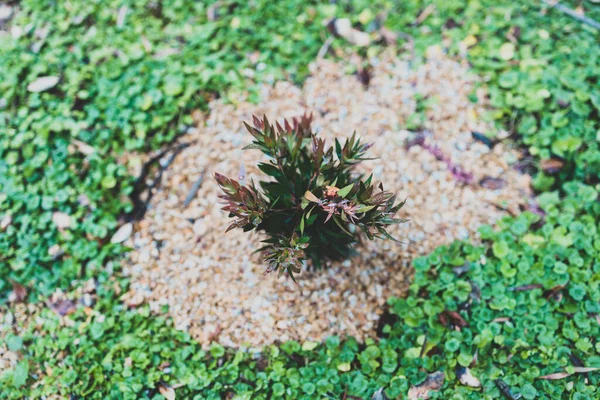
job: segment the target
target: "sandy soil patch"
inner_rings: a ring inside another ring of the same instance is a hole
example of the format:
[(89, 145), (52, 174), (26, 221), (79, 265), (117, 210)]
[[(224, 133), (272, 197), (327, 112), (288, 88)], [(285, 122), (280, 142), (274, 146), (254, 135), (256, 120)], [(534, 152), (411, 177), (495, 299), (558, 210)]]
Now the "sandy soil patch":
[[(186, 330), (205, 345), (212, 339), (229, 346), (258, 346), (284, 340), (320, 340), (331, 334), (352, 335), (360, 339), (374, 335), (378, 319), (389, 296), (402, 296), (406, 291), (411, 274), (411, 260), (455, 239), (477, 239), (476, 229), (483, 224), (489, 224), (506, 214), (505, 207), (516, 214), (529, 197), (529, 177), (520, 174), (508, 165), (519, 157), (502, 143), (490, 148), (472, 137), (471, 131), (488, 132), (493, 128), (481, 120), (485, 100), (474, 104), (467, 97), (473, 90), (476, 78), (470, 74), (467, 65), (433, 54), (423, 66), (414, 67), (392, 55), (383, 55), (375, 65), (369, 87), (365, 88), (356, 77), (344, 73), (347, 62), (317, 61), (311, 66), (312, 75), (301, 89), (285, 81), (263, 87), (260, 104), (252, 104), (242, 99), (236, 106), (215, 100), (210, 106), (210, 113), (200, 128), (186, 135), (181, 141), (195, 143), (183, 151), (164, 173), (162, 184), (154, 196), (144, 220), (137, 224), (130, 243), (134, 249), (124, 269), (133, 279), (127, 301), (134, 304), (147, 300), (156, 312), (166, 305), (178, 328)], [(407, 243), (403, 244), (380, 241), (364, 243), (357, 258), (334, 264), (322, 271), (306, 271), (298, 276), (298, 286), (289, 279), (263, 275), (265, 268), (253, 251), (259, 247), (260, 235), (234, 231), (224, 234), (229, 220), (217, 201), (218, 188), (211, 176), (215, 171), (235, 178), (243, 162), (249, 177), (259, 180), (261, 176), (254, 164), (263, 157), (257, 150), (239, 151), (252, 140), (241, 123), (253, 114), (265, 114), (272, 120), (297, 116), (308, 110), (315, 114), (314, 127), (328, 140), (350, 136), (354, 129), (366, 141), (375, 143), (370, 154), (380, 159), (364, 163), (363, 170), (373, 170), (375, 179), (385, 182), (385, 188), (409, 199), (399, 216), (412, 218), (410, 222), (394, 228), (391, 233)], [(409, 116), (415, 112), (417, 94), (433, 100), (428, 110), (424, 143), (406, 149), (406, 141), (414, 141), (416, 134), (403, 129)], [(182, 205), (193, 184), (203, 172), (206, 179), (192, 202), (186, 209)], [(460, 174), (466, 175), (468, 183), (460, 180)]]

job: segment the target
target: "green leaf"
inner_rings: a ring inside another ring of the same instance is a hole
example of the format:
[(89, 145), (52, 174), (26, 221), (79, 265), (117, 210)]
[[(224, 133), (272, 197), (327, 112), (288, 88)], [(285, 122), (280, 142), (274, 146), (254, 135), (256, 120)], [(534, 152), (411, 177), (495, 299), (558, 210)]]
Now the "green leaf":
[(211, 354), (213, 358), (219, 358), (224, 356), (225, 355), (225, 351), (224, 347), (217, 343), (213, 343), (210, 348), (210, 354)]
[(278, 397), (280, 397), (284, 395), (285, 391), (285, 387), (283, 384), (279, 383), (275, 383), (272, 388), (273, 392), (273, 396)]
[(320, 343), (311, 341), (307, 341), (303, 343), (302, 348), (303, 351), (311, 351), (318, 347), (319, 344)]
[(341, 189), (337, 192), (337, 195), (343, 198), (345, 198), (350, 192), (354, 186), (354, 184), (350, 184)]
[(343, 225), (343, 224), (340, 220), (339, 216), (335, 215), (332, 218), (338, 227), (347, 235), (351, 237), (352, 237), (352, 234), (348, 231), (346, 229)]
[(494, 242), (493, 246), (492, 247), (494, 255), (500, 259), (502, 259), (507, 256), (510, 250), (509, 246), (506, 242), (502, 241), (498, 242)]
[(12, 379), (12, 385), (17, 388), (23, 386), (27, 382), (28, 376), (29, 366), (27, 361), (20, 361), (16, 366), (13, 372)]
[(169, 76), (165, 78), (164, 90), (166, 95), (171, 96), (176, 96), (182, 93), (183, 89), (183, 78), (176, 76)]
[(304, 198), (309, 201), (312, 202), (318, 203), (320, 201), (312, 192), (308, 191), (306, 191), (304, 195)]
[(21, 349), (23, 345), (23, 341), (21, 337), (20, 336), (12, 335), (13, 334), (9, 335), (6, 342), (9, 350), (15, 352), (21, 350)]
[(365, 213), (377, 207), (376, 205), (362, 205), (356, 209), (356, 213)]
[(338, 363), (337, 369), (342, 372), (347, 372), (351, 370), (351, 364), (349, 363), (340, 363), (339, 365)]

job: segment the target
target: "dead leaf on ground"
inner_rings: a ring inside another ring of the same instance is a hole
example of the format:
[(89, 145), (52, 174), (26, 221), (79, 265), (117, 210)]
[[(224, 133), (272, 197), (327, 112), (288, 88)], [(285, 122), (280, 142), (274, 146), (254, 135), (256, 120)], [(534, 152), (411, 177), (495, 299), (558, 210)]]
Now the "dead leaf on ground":
[(131, 235), (133, 231), (133, 224), (131, 223), (126, 223), (119, 228), (111, 238), (110, 242), (113, 244), (121, 243), (128, 239)]
[(359, 81), (366, 89), (369, 86), (373, 72), (373, 68), (370, 64), (365, 67), (360, 67), (357, 72), (357, 77)]
[(555, 174), (559, 172), (563, 168), (564, 164), (564, 162), (560, 160), (556, 159), (546, 159), (541, 161), (541, 166), (544, 172), (551, 174)]
[(13, 13), (13, 7), (10, 6), (6, 4), (0, 4), (0, 21), (4, 21), (9, 19), (12, 17)]
[(480, 185), (485, 188), (491, 190), (498, 190), (504, 188), (506, 185), (506, 181), (500, 178), (489, 177), (485, 177), (480, 181)]
[(432, 14), (435, 9), (435, 5), (430, 4), (421, 12), (417, 18), (414, 23), (414, 25), (418, 25), (420, 24), (428, 18), (428, 16)]
[(553, 380), (562, 379), (567, 377), (571, 375), (571, 374), (564, 372), (561, 372), (557, 373), (549, 374), (547, 375), (538, 377), (538, 379), (547, 380)]
[(27, 86), (27, 91), (35, 93), (42, 92), (50, 89), (57, 85), (59, 81), (59, 76), (46, 76), (44, 77), (40, 77), (32, 82)]
[(117, 28), (123, 28), (129, 8), (126, 6), (121, 6), (118, 11), (116, 24)]
[(79, 140), (73, 139), (70, 142), (74, 144), (78, 151), (85, 155), (90, 155), (92, 154), (96, 151), (93, 147), (86, 143)]
[(219, 17), (219, 15), (218, 11), (222, 4), (222, 1), (218, 1), (208, 7), (207, 12), (207, 19), (212, 22), (212, 21), (216, 21)]
[(60, 229), (65, 229), (70, 227), (71, 225), (71, 218), (68, 214), (61, 212), (54, 212), (53, 215), (52, 219), (56, 226)]
[(170, 363), (166, 361), (162, 362), (158, 367), (159, 370), (164, 370), (164, 369), (169, 367), (170, 365)]
[(175, 400), (176, 396), (175, 395), (175, 390), (170, 386), (166, 384), (160, 384), (159, 386), (159, 390), (160, 394), (168, 400)]
[(411, 386), (408, 393), (408, 400), (425, 399), (429, 399), (432, 393), (438, 391), (442, 387), (445, 377), (443, 372), (439, 371), (428, 375), (424, 382), (419, 385), (415, 386)]
[(546, 375), (539, 377), (538, 378), (538, 379), (547, 380), (556, 380), (563, 379), (567, 377), (576, 373), (585, 373), (592, 372), (600, 370), (600, 367), (574, 367), (574, 372), (573, 374), (566, 372), (559, 372)]
[(468, 324), (466, 321), (458, 312), (447, 310), (441, 313), (440, 313), (438, 317), (441, 323), (446, 327), (449, 323), (460, 328), (468, 326)]
[(8, 214), (6, 214), (2, 219), (0, 222), (0, 230), (5, 230), (12, 222), (12, 216)]
[(520, 394), (519, 396), (515, 396), (512, 392), (511, 387), (506, 384), (505, 382), (500, 379), (496, 379), (494, 382), (505, 398), (512, 400), (517, 400), (520, 398)]
[(372, 400), (386, 400), (389, 398), (385, 395), (384, 388), (382, 387), (376, 391), (373, 395), (371, 399)]
[(330, 22), (328, 25), (335, 35), (343, 38), (350, 43), (360, 47), (365, 47), (371, 45), (371, 38), (369, 34), (358, 30), (353, 28), (350, 19), (346, 18), (337, 18)]
[(161, 60), (176, 54), (180, 54), (180, 50), (176, 48), (173, 48), (163, 47), (154, 53), (153, 58), (157, 60)]
[(477, 388), (481, 387), (481, 383), (477, 377), (473, 376), (470, 369), (462, 367), (457, 370), (457, 375), (461, 384), (462, 384), (466, 386)]
[(61, 256), (64, 252), (61, 247), (57, 244), (53, 244), (48, 250), (48, 255), (49, 255), (55, 259)]
[(382, 27), (379, 32), (381, 36), (387, 45), (393, 45), (397, 43), (398, 39), (398, 34), (391, 30), (384, 27)]
[(219, 324), (218, 324), (214, 332), (211, 333), (208, 337), (208, 342), (216, 341), (221, 333), (223, 329), (221, 325)]
[(65, 316), (71, 314), (76, 311), (76, 306), (74, 302), (69, 299), (62, 299), (55, 302), (49, 304), (49, 307), (60, 316)]
[(543, 288), (544, 287), (540, 284), (530, 284), (528, 285), (519, 286), (515, 287), (512, 287), (507, 290), (512, 291), (518, 291), (516, 292), (522, 291), (526, 291)]
[(23, 302), (26, 300), (27, 296), (27, 290), (24, 286), (17, 282), (13, 280), (10, 280), (13, 289), (10, 295), (9, 296), (9, 301), (12, 302)]
[(600, 370), (600, 367), (575, 367), (573, 368), (575, 372), (576, 373), (586, 373)]

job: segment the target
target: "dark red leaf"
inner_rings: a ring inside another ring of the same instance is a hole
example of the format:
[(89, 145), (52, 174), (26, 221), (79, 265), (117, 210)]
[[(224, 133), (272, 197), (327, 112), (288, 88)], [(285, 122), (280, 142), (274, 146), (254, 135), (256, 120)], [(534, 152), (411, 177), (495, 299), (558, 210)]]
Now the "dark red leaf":
[(13, 288), (11, 297), (11, 301), (16, 302), (24, 302), (27, 298), (27, 290), (24, 286), (17, 282), (13, 280), (11, 280), (12, 288)]

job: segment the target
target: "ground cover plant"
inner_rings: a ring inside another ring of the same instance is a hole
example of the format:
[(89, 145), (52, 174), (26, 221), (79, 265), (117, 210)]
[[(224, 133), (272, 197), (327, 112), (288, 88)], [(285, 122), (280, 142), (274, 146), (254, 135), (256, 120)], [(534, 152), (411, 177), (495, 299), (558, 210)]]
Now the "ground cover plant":
[[(206, 352), (185, 333), (177, 331), (163, 318), (150, 318), (147, 306), (132, 310), (112, 300), (112, 289), (99, 295), (100, 301), (91, 309), (80, 308), (71, 318), (74, 324), (60, 325), (58, 316), (49, 310), (43, 310), (43, 328), (26, 332), (13, 346), (21, 348), (25, 356), (17, 368), (1, 377), (10, 398), (55, 394), (104, 398), (124, 394), (125, 398), (167, 398), (172, 389), (180, 397), (217, 399), (224, 395), (242, 399), (247, 398), (363, 398), (404, 398), (410, 389), (430, 391), (431, 398), (494, 399), (500, 398), (551, 399), (558, 398), (597, 399), (600, 377), (600, 323), (600, 255), (598, 190), (581, 184), (569, 184), (564, 188), (569, 197), (561, 198), (558, 192), (545, 193), (539, 200), (544, 216), (528, 213), (501, 221), (498, 231), (486, 226), (480, 229), (485, 240), (481, 247), (459, 241), (413, 261), (416, 274), (407, 299), (390, 299), (391, 313), (397, 318), (382, 328), (383, 339), (359, 344), (353, 339), (328, 338), (324, 343), (292, 341), (255, 353), (242, 350), (235, 352), (215, 344)], [(442, 373), (439, 385), (423, 384), (430, 374)], [(38, 384), (30, 391), (29, 384)]]
[[(12, 288), (11, 280), (27, 287), (33, 299), (37, 294), (48, 295), (57, 287), (67, 288), (74, 279), (93, 277), (126, 249), (109, 241), (122, 216), (133, 211), (128, 197), (133, 192), (133, 179), (116, 159), (123, 152), (146, 151), (164, 146), (193, 123), (191, 111), (204, 108), (209, 98), (253, 87), (254, 82), (284, 78), (298, 80), (307, 74), (307, 64), (319, 51), (321, 26), (315, 22), (327, 17), (329, 11), (314, 2), (192, 2), (180, 0), (127, 2), (98, 0), (73, 2), (25, 1), (18, 4), (10, 33), (0, 41), (0, 92), (0, 212), (2, 216), (0, 236), (0, 298), (5, 299)], [(284, 24), (278, 23), (289, 15), (297, 16)]]
[[(215, 345), (206, 353), (189, 336), (174, 329), (168, 320), (150, 315), (146, 307), (126, 310), (112, 290), (99, 286), (97, 304), (66, 317), (74, 324), (63, 324), (51, 310), (42, 311), (43, 335), (33, 328), (21, 336), (5, 335), (7, 345), (23, 357), (16, 368), (0, 373), (0, 397), (19, 398), (58, 394), (77, 396), (169, 398), (173, 391), (180, 397), (295, 398), (392, 398), (426, 390), (434, 398), (599, 398), (598, 287), (600, 268), (598, 178), (598, 31), (539, 2), (483, 1), (384, 2), (357, 1), (305, 6), (305, 2), (281, 1), (255, 8), (248, 2), (221, 2), (219, 7), (177, 1), (125, 3), (120, 1), (51, 3), (28, 1), (19, 3), (17, 40), (0, 40), (0, 190), (0, 296), (4, 298), (11, 289), (10, 278), (27, 286), (30, 293), (49, 294), (56, 286), (67, 287), (73, 279), (91, 275), (126, 249), (108, 241), (121, 215), (131, 209), (126, 200), (133, 182), (113, 156), (119, 151), (161, 146), (192, 122), (188, 112), (205, 104), (204, 95), (244, 87), (244, 67), (253, 70), (255, 80), (282, 77), (286, 68), (299, 80), (327, 37), (321, 18), (348, 16), (355, 27), (376, 35), (381, 23), (395, 33), (398, 46), (413, 45), (418, 58), (427, 45), (446, 43), (452, 55), (465, 52), (475, 71), (484, 76), (495, 110), (490, 114), (529, 150), (543, 216), (527, 214), (501, 222), (498, 230), (483, 228), (484, 244), (456, 243), (414, 261), (416, 276), (407, 299), (390, 299), (392, 319), (382, 330), (383, 339), (363, 343), (331, 337), (323, 343), (293, 342), (265, 348), (259, 356)], [(564, 3), (573, 8), (581, 6), (588, 16), (600, 21), (600, 11), (589, 1)], [(259, 49), (259, 63), (241, 55)], [(331, 43), (334, 50), (345, 46), (343, 37)], [(376, 54), (376, 45), (357, 52)], [(492, 144), (497, 138), (486, 132)]]
[(273, 180), (260, 181), (261, 192), (257, 189), (254, 182), (246, 185), (217, 173), (215, 179), (224, 193), (219, 197), (225, 201), (224, 209), (234, 220), (227, 230), (240, 228), (246, 231), (256, 230), (266, 232), (265, 246), (260, 249), (268, 266), (266, 272), (278, 271), (279, 276), (286, 273), (294, 280), (293, 273), (301, 273), (303, 260), (310, 259), (315, 267), (320, 267), (323, 259), (340, 259), (351, 255), (352, 246), (359, 238), (358, 233), (362, 232), (370, 239), (378, 238), (395, 240), (386, 230), (387, 226), (407, 221), (393, 217), (405, 203), (396, 204), (396, 196), (372, 182), (372, 175), (366, 178), (353, 172), (354, 167), (364, 160), (370, 144), (362, 143), (355, 133), (342, 144), (336, 139), (335, 146), (329, 146), (313, 132), (311, 126), (312, 116), (306, 114), (291, 121), (284, 120), (283, 125), (270, 123), (265, 115), (262, 120), (254, 116), (253, 126), (245, 124), (254, 141), (243, 149), (261, 150), (270, 160), (259, 163), (258, 168)]

